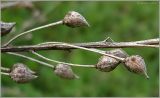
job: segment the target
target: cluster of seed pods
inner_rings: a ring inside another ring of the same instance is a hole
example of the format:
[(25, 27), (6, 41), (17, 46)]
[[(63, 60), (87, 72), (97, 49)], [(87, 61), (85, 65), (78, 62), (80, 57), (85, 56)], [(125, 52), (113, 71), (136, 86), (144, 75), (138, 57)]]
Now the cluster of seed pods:
[(113, 71), (120, 63), (124, 63), (123, 64), (127, 69), (129, 71), (137, 74), (141, 74), (145, 75), (148, 80), (149, 76), (147, 74), (146, 64), (145, 64), (144, 60), (141, 56), (137, 55), (134, 55), (130, 56), (125, 52), (121, 49), (113, 49), (115, 50), (111, 50), (106, 52), (107, 54), (111, 54), (118, 57), (125, 58), (124, 61), (121, 61), (114, 58), (109, 57), (105, 55), (101, 57), (96, 65), (95, 65), (97, 69), (99, 69), (101, 71), (108, 72)]
[[(110, 72), (112, 71), (121, 63), (131, 72), (138, 74), (142, 74), (146, 76), (146, 78), (149, 78), (144, 60), (141, 56), (137, 55), (135, 55), (129, 56), (126, 52), (121, 49), (112, 49), (114, 50), (106, 51), (106, 54), (108, 54), (122, 58), (124, 58), (124, 60), (123, 61), (104, 55), (102, 55), (98, 61), (98, 62), (99, 63), (95, 64), (95, 68), (103, 72)], [(25, 65), (21, 63), (15, 63), (10, 70), (9, 74), (11, 78), (12, 79), (18, 83), (26, 83), (36, 78), (35, 72), (30, 69)], [(69, 11), (62, 20), (64, 25), (74, 28), (74, 27), (89, 26), (88, 22), (86, 20), (82, 15), (77, 12), (73, 11)], [(62, 64), (60, 63), (56, 65), (53, 70), (54, 73), (61, 78), (68, 79), (77, 79), (80, 77), (76, 75), (71, 68), (71, 66), (67, 64)], [(1, 22), (1, 35), (3, 36), (9, 33), (13, 27), (14, 27), (15, 23), (7, 23)]]

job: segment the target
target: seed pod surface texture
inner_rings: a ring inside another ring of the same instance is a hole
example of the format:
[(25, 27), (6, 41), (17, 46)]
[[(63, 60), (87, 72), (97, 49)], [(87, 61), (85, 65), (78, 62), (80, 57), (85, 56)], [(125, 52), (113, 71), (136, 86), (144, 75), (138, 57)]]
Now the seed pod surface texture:
[(129, 56), (124, 50), (120, 49), (112, 49), (114, 50), (106, 51), (106, 53), (113, 54), (115, 56), (122, 57), (120, 58), (125, 58)]
[(10, 75), (12, 79), (18, 83), (25, 83), (30, 81), (36, 78), (38, 77), (32, 73), (36, 73), (31, 70), (25, 65), (21, 63), (17, 63), (15, 64), (14, 64), (11, 70)]
[[(96, 68), (100, 70), (100, 71), (109, 72), (115, 69), (120, 63), (120, 61), (114, 58), (109, 57), (105, 55), (104, 55), (98, 60), (100, 61), (96, 64)], [(126, 58), (128, 56), (125, 52), (120, 49), (113, 49), (115, 50), (106, 51), (107, 54), (109, 54), (123, 58)]]
[(145, 64), (144, 60), (141, 56), (137, 55), (132, 55), (134, 56), (127, 57), (125, 61), (125, 66), (129, 71), (134, 73), (146, 75), (145, 76), (148, 80), (149, 76), (147, 74), (146, 64)]
[(60, 77), (66, 79), (75, 79), (80, 78), (75, 74), (74, 73), (69, 65), (65, 64), (59, 64), (55, 67), (54, 72), (55, 74)]
[(75, 27), (88, 26), (89, 26), (88, 22), (86, 20), (82, 15), (77, 12), (73, 11), (69, 11), (66, 15), (63, 20), (63, 24), (64, 24), (70, 27), (74, 28)]

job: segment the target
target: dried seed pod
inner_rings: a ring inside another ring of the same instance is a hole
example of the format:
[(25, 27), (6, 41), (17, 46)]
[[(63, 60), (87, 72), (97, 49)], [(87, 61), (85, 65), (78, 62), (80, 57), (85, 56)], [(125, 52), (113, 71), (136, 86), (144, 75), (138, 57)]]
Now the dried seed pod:
[(58, 76), (62, 78), (69, 79), (73, 79), (80, 78), (75, 74), (74, 73), (69, 65), (65, 64), (59, 64), (55, 67), (54, 72), (57, 76)]
[(0, 22), (1, 26), (1, 36), (7, 35), (12, 29), (15, 25), (15, 22), (10, 23)]
[(38, 77), (35, 75), (34, 76), (35, 72), (34, 72), (25, 65), (21, 63), (17, 63), (15, 64), (14, 64), (11, 70), (10, 75), (12, 79), (18, 83), (25, 83), (30, 81)]
[(149, 76), (147, 75), (147, 71), (146, 66), (144, 60), (141, 56), (137, 55), (134, 55), (126, 58), (124, 64), (125, 62), (125, 66), (129, 71), (134, 73), (141, 74), (145, 75), (148, 80)]
[(117, 67), (120, 62), (119, 61), (115, 59), (104, 55), (105, 56), (103, 56), (98, 60), (100, 61), (96, 64), (96, 68), (100, 70), (100, 71), (109, 72), (113, 70)]
[(66, 15), (63, 20), (63, 24), (67, 25), (68, 26), (73, 28), (76, 27), (85, 26), (89, 26), (88, 22), (86, 20), (82, 15), (77, 12), (73, 11), (69, 11)]
[(106, 53), (110, 54), (114, 54), (112, 55), (120, 57), (122, 58), (125, 58), (129, 56), (124, 50), (120, 49), (112, 49), (114, 50), (106, 51)]
[[(100, 70), (100, 71), (109, 72), (115, 69), (120, 63), (120, 61), (116, 59), (109, 57), (105, 55), (104, 55), (98, 60), (100, 61), (96, 64), (96, 68)], [(127, 53), (126, 53), (121, 49), (113, 49), (115, 50), (106, 51), (107, 54), (113, 54), (111, 55), (117, 56), (122, 58), (126, 58), (128, 56)]]

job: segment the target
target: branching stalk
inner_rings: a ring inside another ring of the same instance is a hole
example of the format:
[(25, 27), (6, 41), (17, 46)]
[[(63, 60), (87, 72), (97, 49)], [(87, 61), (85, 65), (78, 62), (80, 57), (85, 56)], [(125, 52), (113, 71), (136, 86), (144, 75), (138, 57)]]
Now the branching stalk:
[(5, 44), (2, 46), (4, 47), (8, 46), (10, 43), (21, 36), (29, 33), (40, 29), (52, 26), (54, 26), (58, 25), (63, 24), (63, 21), (61, 19), (60, 21), (52, 23), (38, 27), (32, 29), (24, 32), (17, 35), (11, 39)]
[(50, 64), (46, 63), (42, 61), (36, 60), (38, 59), (31, 58), (31, 57), (20, 54), (19, 53), (7, 52), (9, 54), (17, 56), (28, 59), (30, 60), (38, 63), (49, 67), (54, 68), (54, 66)]
[(50, 59), (41, 55), (38, 53), (34, 51), (31, 51), (31, 52), (39, 57), (48, 61), (50, 61), (56, 63), (66, 64), (72, 66), (86, 67), (96, 67), (93, 65), (87, 65), (75, 64), (71, 63), (61, 62), (56, 60)]
[(1, 72), (0, 73), (3, 75), (5, 75), (9, 76), (9, 73)]
[(7, 68), (1, 66), (0, 69), (6, 72), (9, 72), (10, 70), (11, 69)]
[(121, 61), (124, 61), (126, 59), (118, 57), (110, 54), (106, 54), (105, 51), (100, 50), (96, 49), (91, 49), (87, 48), (74, 45), (68, 44), (69, 43), (57, 42), (47, 42), (43, 43), (37, 45), (48, 44), (54, 43), (52, 44), (58, 44), (66, 46), (68, 46), (80, 49), (90, 51), (104, 55), (117, 59)]
[[(72, 45), (74, 45), (87, 48), (142, 48), (146, 47), (151, 48), (159, 48), (159, 42), (160, 42), (159, 38), (154, 38), (156, 39), (150, 39), (138, 41), (126, 42), (108, 42), (102, 41), (94, 42), (78, 43), (72, 43)], [(30, 50), (38, 51), (43, 50), (61, 50), (76, 49), (76, 48), (68, 46), (66, 46), (59, 44), (53, 44), (49, 45), (39, 45), (41, 46), (36, 45), (20, 46), (3, 47), (1, 47), (1, 52), (28, 52)]]

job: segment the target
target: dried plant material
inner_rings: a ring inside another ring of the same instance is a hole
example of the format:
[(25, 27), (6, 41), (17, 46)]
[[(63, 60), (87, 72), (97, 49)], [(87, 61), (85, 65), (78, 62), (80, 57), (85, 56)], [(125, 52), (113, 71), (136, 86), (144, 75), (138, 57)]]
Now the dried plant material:
[(120, 49), (112, 49), (114, 50), (106, 51), (106, 53), (110, 54), (114, 54), (112, 55), (120, 57), (122, 58), (125, 58), (129, 56), (124, 50)]
[(75, 79), (80, 78), (75, 74), (74, 73), (69, 65), (65, 64), (59, 64), (55, 67), (54, 72), (55, 74), (60, 77), (66, 79)]
[[(104, 55), (98, 60), (100, 61), (96, 64), (96, 68), (100, 70), (100, 71), (109, 72), (115, 69), (120, 63), (120, 61), (114, 58), (109, 57), (105, 55)], [(126, 58), (128, 56), (127, 53), (126, 53), (121, 49), (113, 49), (115, 50), (106, 51), (107, 54), (111, 54), (115, 56), (121, 57), (122, 58)]]
[(15, 25), (16, 23), (15, 22), (9, 23), (4, 22), (0, 22), (1, 26), (1, 36), (7, 35), (9, 32), (10, 34), (10, 32)]
[(134, 73), (146, 75), (145, 76), (148, 80), (149, 76), (147, 75), (147, 71), (146, 66), (144, 60), (141, 56), (137, 55), (132, 55), (134, 56), (127, 57), (125, 60), (125, 66), (129, 71)]
[(100, 71), (109, 72), (113, 70), (117, 67), (120, 62), (117, 60), (113, 58), (106, 56), (102, 56), (99, 60), (98, 64), (96, 64), (96, 68), (100, 70)]
[(30, 69), (25, 65), (21, 63), (17, 63), (15, 64), (14, 64), (11, 70), (10, 75), (12, 79), (18, 83), (25, 83), (30, 81), (38, 77), (35, 75), (34, 76), (35, 72)]
[(69, 11), (66, 15), (63, 20), (63, 24), (67, 25), (67, 26), (75, 28), (74, 27), (86, 26), (89, 26), (88, 22), (86, 20), (82, 15), (77, 12), (73, 11)]

